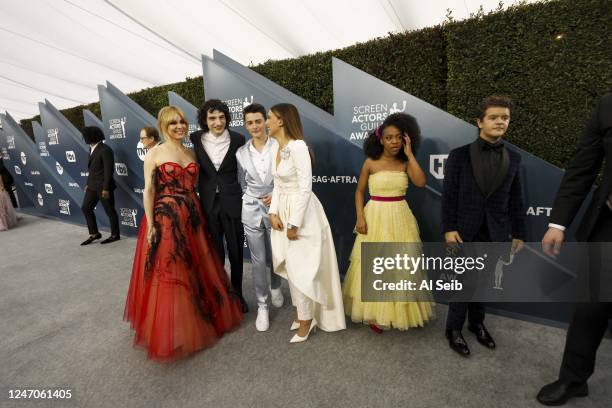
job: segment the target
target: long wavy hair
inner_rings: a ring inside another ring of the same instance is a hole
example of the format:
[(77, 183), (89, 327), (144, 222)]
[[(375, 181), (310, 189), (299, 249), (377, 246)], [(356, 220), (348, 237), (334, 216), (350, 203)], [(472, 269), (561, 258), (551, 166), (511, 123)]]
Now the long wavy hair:
[(293, 104), (285, 103), (280, 103), (271, 107), (270, 110), (283, 121), (283, 125), (286, 136), (294, 140), (304, 140), (303, 128), (298, 110)]
[[(283, 126), (285, 134), (288, 138), (295, 140), (305, 140), (303, 132), (303, 128), (299, 113), (297, 109), (293, 104), (287, 103), (280, 103), (271, 107), (270, 110), (283, 121)], [(314, 166), (314, 154), (308, 145), (308, 149), (311, 160), (311, 165)]]

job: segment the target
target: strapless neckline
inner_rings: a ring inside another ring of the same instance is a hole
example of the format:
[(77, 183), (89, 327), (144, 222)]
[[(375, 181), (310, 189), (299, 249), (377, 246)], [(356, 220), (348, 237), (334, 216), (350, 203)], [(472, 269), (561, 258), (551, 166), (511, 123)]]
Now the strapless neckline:
[(173, 165), (182, 169), (186, 169), (193, 165), (193, 166), (197, 166), (197, 163), (195, 162), (191, 162), (185, 166), (183, 166), (176, 162), (168, 161), (162, 163), (158, 166), (156, 167), (161, 167), (167, 164)]

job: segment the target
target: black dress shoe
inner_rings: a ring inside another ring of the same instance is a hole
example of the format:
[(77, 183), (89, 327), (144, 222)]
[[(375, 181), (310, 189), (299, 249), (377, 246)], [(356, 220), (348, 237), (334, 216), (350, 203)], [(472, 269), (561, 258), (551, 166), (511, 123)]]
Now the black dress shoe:
[(491, 349), (495, 349), (496, 345), (492, 337), (487, 330), (484, 325), (481, 323), (476, 325), (469, 324), (468, 327), (469, 331), (470, 331), (476, 335), (478, 342), (486, 347)]
[(87, 240), (83, 241), (80, 245), (82, 246), (91, 244), (94, 241), (101, 238), (101, 234), (99, 233), (90, 236)]
[(241, 295), (240, 297), (240, 301), (241, 305), (242, 313), (248, 313), (249, 309), (248, 310), (248, 306), (245, 300)]
[(450, 348), (459, 354), (464, 357), (468, 357), (470, 355), (470, 351), (468, 347), (467, 343), (463, 337), (460, 330), (454, 330), (446, 329), (446, 336), (448, 339)]
[(106, 239), (102, 241), (101, 240), (101, 244), (106, 244), (114, 242), (120, 240), (120, 236), (111, 236)]
[(570, 399), (574, 397), (584, 397), (588, 396), (588, 386), (586, 382), (582, 383), (574, 383), (558, 380), (543, 387), (537, 395), (537, 399), (541, 404), (551, 406), (558, 406), (563, 405)]

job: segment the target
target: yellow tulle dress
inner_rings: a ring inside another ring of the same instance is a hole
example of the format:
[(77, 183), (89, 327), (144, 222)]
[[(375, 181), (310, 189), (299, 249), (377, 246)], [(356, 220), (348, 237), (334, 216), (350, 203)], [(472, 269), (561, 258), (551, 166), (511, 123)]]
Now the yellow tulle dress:
[[(374, 324), (385, 329), (395, 328), (401, 330), (406, 330), (413, 327), (422, 327), (427, 322), (434, 317), (434, 301), (404, 302), (361, 302), (361, 242), (421, 242), (417, 222), (406, 201), (379, 201), (369, 200), (363, 209), (367, 225), (367, 234), (357, 234), (350, 260), (350, 265), (343, 284), (343, 297), (345, 313), (356, 323)], [(404, 197), (408, 187), (408, 177), (405, 172), (397, 171), (379, 171), (369, 176), (368, 187), (371, 196), (388, 197)]]

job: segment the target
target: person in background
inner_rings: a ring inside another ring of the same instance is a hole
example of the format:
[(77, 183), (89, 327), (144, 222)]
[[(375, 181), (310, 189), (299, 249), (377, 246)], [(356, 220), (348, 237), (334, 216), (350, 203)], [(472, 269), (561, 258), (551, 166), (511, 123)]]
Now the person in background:
[(154, 127), (146, 126), (141, 129), (139, 138), (141, 143), (143, 144), (143, 148), (147, 150), (147, 151), (158, 145), (160, 142), (160, 138), (158, 130)]
[(14, 183), (14, 178), (8, 170), (4, 165), (3, 159), (0, 156), (0, 176), (4, 185), (5, 190), (9, 196), (13, 207), (17, 209), (18, 205), (13, 189)]
[(81, 208), (86, 219), (90, 237), (80, 244), (87, 245), (102, 237), (98, 229), (94, 210), (98, 202), (102, 203), (104, 210), (109, 218), (111, 229), (111, 236), (100, 242), (103, 244), (114, 242), (120, 239), (120, 233), (118, 215), (115, 209), (114, 191), (116, 187), (113, 175), (114, 171), (114, 154), (112, 149), (103, 142), (104, 138), (104, 132), (98, 127), (84, 127), (82, 133), (83, 137), (86, 144), (90, 145), (90, 152), (88, 164), (89, 173), (85, 189), (85, 194)]
[(6, 187), (5, 186), (5, 178), (3, 172), (0, 178), (0, 231), (4, 231), (9, 229), (13, 227), (17, 224), (17, 215), (12, 203)]
[(576, 232), (577, 241), (589, 242), (589, 278), (591, 285), (591, 302), (577, 303), (567, 332), (566, 343), (558, 379), (542, 388), (537, 395), (537, 400), (544, 405), (564, 405), (570, 398), (588, 396), (587, 381), (594, 371), (597, 351), (612, 314), (612, 275), (610, 269), (612, 262), (610, 247), (612, 234), (612, 93), (607, 93), (599, 101), (586, 128), (584, 135), (578, 146), (578, 150), (567, 168), (556, 197), (551, 214), (549, 227), (542, 240), (543, 251), (549, 255), (557, 255), (564, 240), (564, 231), (572, 223), (598, 175), (602, 171), (602, 180), (595, 192)]

